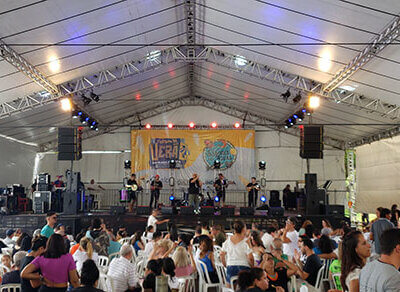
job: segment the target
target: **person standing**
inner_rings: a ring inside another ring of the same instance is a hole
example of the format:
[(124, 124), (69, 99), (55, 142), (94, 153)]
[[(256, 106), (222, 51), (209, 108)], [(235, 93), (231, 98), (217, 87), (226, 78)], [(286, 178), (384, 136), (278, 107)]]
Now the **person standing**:
[(289, 207), (288, 200), (291, 194), (292, 193), (290, 189), (290, 185), (288, 183), (285, 188), (284, 187), (282, 194), (283, 192), (283, 204), (285, 209), (288, 209)]
[(40, 233), (41, 235), (47, 237), (45, 238), (50, 238), (51, 235), (55, 233), (54, 231), (55, 225), (57, 222), (57, 216), (56, 212), (51, 211), (47, 213), (46, 218), (47, 224), (42, 228)]
[(195, 214), (199, 214), (199, 196), (200, 190), (202, 186), (202, 183), (199, 178), (198, 174), (194, 173), (191, 179), (189, 179), (189, 190), (188, 188), (189, 196), (189, 201), (190, 205), (194, 207), (194, 212)]
[(256, 181), (256, 177), (252, 177), (251, 180), (251, 182), (245, 187), (247, 187), (248, 195), (248, 206), (251, 207), (255, 207), (257, 206), (258, 192), (260, 190), (260, 186), (259, 185)]
[(136, 179), (136, 174), (132, 173), (131, 178), (127, 181), (127, 185), (126, 186), (128, 189), (129, 210), (129, 212), (133, 212), (133, 206), (134, 206), (137, 199), (136, 191), (138, 190), (140, 186)]
[(88, 209), (92, 209), (94, 200), (95, 201), (101, 201), (101, 198), (100, 198), (102, 191), (104, 191), (106, 189), (101, 186), (102, 185), (96, 184), (94, 179), (91, 179), (89, 186), (87, 188), (90, 192), (89, 198), (90, 196), (90, 200), (88, 203)]
[(153, 208), (153, 201), (154, 203), (154, 208), (157, 208), (158, 203), (160, 194), (160, 191), (163, 187), (163, 185), (161, 181), (160, 180), (160, 176), (158, 175), (156, 175), (154, 180), (152, 181), (150, 186), (151, 190), (150, 208)]
[(281, 238), (284, 244), (283, 249), (283, 253), (289, 255), (287, 256), (293, 257), (296, 249), (298, 252), (298, 233), (295, 229), (295, 218), (291, 217), (289, 217), (286, 221), (286, 225), (283, 231), (281, 231), (282, 233)]
[(157, 230), (157, 225), (169, 222), (169, 219), (159, 220), (158, 221), (157, 217), (159, 214), (159, 210), (157, 209), (153, 209), (152, 212), (152, 214), (148, 217), (147, 226), (153, 226), (154, 228), (154, 232), (158, 231)]
[(381, 254), (381, 250), (380, 237), (385, 230), (389, 229), (394, 227), (393, 223), (389, 221), (391, 213), (389, 209), (385, 208), (383, 208), (380, 212), (380, 218), (372, 224), (372, 226), (370, 234), (370, 240), (374, 240), (375, 252), (377, 254)]
[(390, 221), (393, 223), (396, 228), (400, 227), (399, 226), (399, 224), (400, 210), (399, 212), (397, 204), (393, 204), (391, 208), (391, 217)]
[(223, 204), (225, 204), (225, 200), (226, 190), (228, 184), (227, 181), (222, 173), (219, 173), (218, 178), (214, 183), (214, 187), (216, 191), (216, 193), (220, 200), (222, 200)]

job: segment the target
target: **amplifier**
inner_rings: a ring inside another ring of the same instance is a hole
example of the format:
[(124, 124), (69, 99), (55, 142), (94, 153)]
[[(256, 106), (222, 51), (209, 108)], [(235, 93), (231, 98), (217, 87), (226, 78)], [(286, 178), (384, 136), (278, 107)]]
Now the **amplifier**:
[(234, 216), (235, 214), (235, 207), (233, 206), (226, 206), (221, 208), (221, 215)]
[(49, 209), (49, 204), (51, 196), (51, 192), (47, 191), (44, 191), (42, 192), (37, 191), (33, 193), (33, 209), (34, 213), (39, 214), (47, 213)]
[(241, 216), (246, 215), (254, 215), (254, 208), (250, 207), (240, 207), (240, 214)]
[(214, 213), (214, 207), (212, 206), (202, 206), (200, 210), (200, 214), (203, 215), (213, 215)]
[(268, 213), (268, 215), (273, 216), (280, 216), (280, 217), (284, 216), (284, 208), (280, 207), (270, 207)]

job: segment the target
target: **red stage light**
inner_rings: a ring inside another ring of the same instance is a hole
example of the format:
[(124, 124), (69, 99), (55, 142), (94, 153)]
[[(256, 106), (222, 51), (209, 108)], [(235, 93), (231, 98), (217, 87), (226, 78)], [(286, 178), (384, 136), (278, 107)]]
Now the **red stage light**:
[(140, 92), (139, 94), (138, 92), (135, 96), (136, 101), (137, 100), (140, 100), (141, 98)]
[(168, 123), (167, 126), (169, 129), (172, 129), (174, 125), (172, 124), (174, 123)]
[(151, 129), (152, 125), (151, 127), (151, 124), (147, 123), (145, 126), (146, 129)]
[(244, 95), (244, 98), (247, 99), (249, 98), (249, 93), (247, 91)]
[(234, 123), (234, 127), (236, 128), (240, 128), (241, 124), (239, 122), (235, 122), (237, 123)]
[(216, 128), (217, 127), (217, 123), (216, 122), (212, 122), (211, 125), (212, 128)]
[(189, 125), (190, 128), (194, 128), (195, 127), (195, 123), (194, 122), (190, 122)]

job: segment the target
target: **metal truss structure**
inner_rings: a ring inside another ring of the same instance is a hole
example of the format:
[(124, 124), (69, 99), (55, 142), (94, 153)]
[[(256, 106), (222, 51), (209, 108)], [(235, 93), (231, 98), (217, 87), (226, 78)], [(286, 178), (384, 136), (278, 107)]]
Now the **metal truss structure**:
[(327, 92), (331, 92), (335, 89), (361, 68), (367, 63), (376, 55), (380, 52), (387, 46), (395, 40), (396, 40), (399, 35), (400, 25), (400, 17), (398, 16), (374, 39), (372, 40), (370, 45), (367, 46), (354, 58), (343, 68), (330, 80), (323, 85), (323, 90)]
[(355, 210), (356, 205), (356, 170), (355, 166), (356, 156), (355, 158), (356, 153), (354, 149), (349, 149), (347, 150), (346, 151), (346, 171), (347, 169), (346, 176), (347, 174), (346, 181), (346, 186), (347, 192), (346, 196), (348, 201), (347, 204), (347, 208), (349, 209), (350, 221), (353, 227), (354, 225), (355, 227), (357, 214)]
[[(186, 62), (190, 64), (198, 62), (208, 62), (254, 77), (286, 87), (294, 88), (308, 94), (316, 94), (324, 98), (328, 101), (336, 103), (343, 103), (365, 111), (396, 120), (400, 119), (400, 106), (391, 104), (384, 103), (378, 99), (369, 98), (355, 93), (349, 93), (339, 89), (335, 89), (328, 93), (323, 90), (324, 85), (320, 82), (274, 68), (267, 65), (258, 63), (254, 61), (245, 59), (238, 63), (238, 56), (233, 55), (214, 48), (201, 46), (181, 46), (167, 48), (161, 51), (154, 51), (137, 60), (133, 60), (121, 65), (101, 71), (95, 74), (81, 77), (58, 85), (59, 92), (56, 94), (50, 94), (47, 92), (41, 92), (9, 102), (0, 103), (0, 119), (5, 118), (13, 114), (45, 105), (55, 101), (64, 96), (86, 92), (129, 77), (155, 69), (165, 64), (176, 62)], [(346, 148), (343, 141), (332, 141), (332, 146), (341, 149)], [(262, 120), (266, 118), (261, 117), (254, 117), (254, 123), (262, 125), (267, 123)], [(399, 130), (394, 133), (392, 129), (392, 135), (398, 134)], [(194, 49), (190, 53), (188, 48)], [(207, 107), (207, 103), (202, 104)], [(270, 125), (271, 121), (267, 121)]]
[(194, 59), (196, 56), (196, 49), (195, 45), (196, 39), (196, 25), (195, 27), (196, 19), (196, 9), (195, 0), (186, 0), (185, 4), (186, 24), (186, 29), (187, 29), (186, 33), (187, 37), (186, 39), (187, 43), (186, 52), (187, 57), (193, 60), (188, 63), (188, 74), (189, 92), (192, 97), (194, 93), (193, 90), (194, 76)]
[[(286, 129), (282, 127), (278, 126), (272, 121), (260, 115), (253, 114), (236, 107), (228, 105), (224, 103), (200, 96), (185, 96), (179, 98), (164, 102), (159, 103), (155, 105), (149, 110), (142, 111), (113, 121), (96, 131), (85, 131), (83, 134), (83, 139), (87, 139), (107, 133), (111, 132), (119, 128), (131, 126), (141, 121), (178, 108), (186, 106), (201, 106), (207, 108), (241, 119), (246, 119), (246, 121), (258, 126), (263, 126), (285, 133), (295, 136), (299, 136), (299, 130), (294, 128)], [(324, 137), (325, 144), (335, 148), (343, 150), (345, 146), (344, 142), (328, 137)], [(54, 149), (57, 141), (55, 140), (45, 144), (42, 144), (40, 148), (42, 152), (48, 151)]]
[(0, 40), (0, 55), (8, 62), (40, 86), (44, 89), (51, 94), (57, 95), (59, 91), (58, 87), (52, 82), (41, 72), (37, 68), (32, 65), (4, 42)]

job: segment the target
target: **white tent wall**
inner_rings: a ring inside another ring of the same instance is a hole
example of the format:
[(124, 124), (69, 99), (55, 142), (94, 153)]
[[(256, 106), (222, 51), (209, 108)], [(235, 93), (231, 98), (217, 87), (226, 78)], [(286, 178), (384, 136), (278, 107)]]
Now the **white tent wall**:
[[(295, 185), (295, 181), (303, 181), (306, 170), (306, 161), (299, 157), (299, 138), (262, 127), (256, 127), (256, 163), (264, 159), (267, 163), (266, 178), (269, 182), (266, 189), (273, 189), (282, 190), (286, 184)], [(83, 159), (74, 163), (74, 171), (81, 171), (82, 181), (87, 182), (92, 178), (106, 186), (115, 187), (120, 187), (124, 174), (123, 163), (125, 159), (130, 159), (130, 152), (118, 153), (83, 154)], [(164, 125), (171, 121), (177, 125), (187, 125), (191, 120), (198, 125), (209, 125), (213, 120), (220, 125), (232, 125), (236, 122), (242, 122), (241, 120), (212, 110), (200, 107), (183, 107), (143, 121), (142, 124), (149, 123), (155, 125)], [(318, 173), (318, 181), (321, 185), (325, 180), (330, 179), (334, 181), (330, 189), (338, 192), (330, 198), (331, 203), (343, 204), (344, 200), (344, 184), (344, 151), (336, 150), (325, 147), (324, 160), (311, 160), (311, 173)], [(103, 150), (110, 151), (121, 151), (130, 150), (130, 133), (129, 128), (122, 128), (111, 134), (107, 134), (83, 141), (83, 151), (89, 151)], [(53, 176), (60, 174), (64, 174), (66, 170), (70, 168), (70, 162), (58, 162), (56, 154), (47, 154), (41, 159), (39, 168), (41, 172), (48, 172)], [(260, 179), (260, 173), (253, 174)]]
[(356, 148), (356, 174), (357, 182), (355, 207), (357, 212), (365, 212), (374, 213), (377, 207), (383, 207), (390, 208), (392, 204), (396, 204), (400, 205), (400, 182), (399, 178), (400, 168), (400, 136), (361, 146)]
[(4, 187), (8, 184), (21, 184), (29, 189), (32, 183), (32, 175), (34, 170), (35, 160), (35, 155), (38, 149), (37, 147), (27, 145), (14, 141), (1, 137), (0, 138), (0, 157), (1, 165), (0, 186)]

